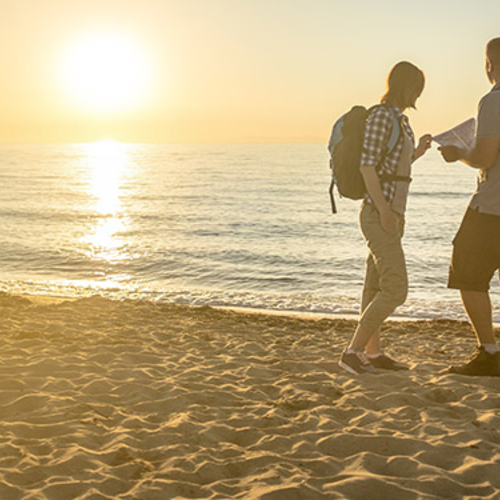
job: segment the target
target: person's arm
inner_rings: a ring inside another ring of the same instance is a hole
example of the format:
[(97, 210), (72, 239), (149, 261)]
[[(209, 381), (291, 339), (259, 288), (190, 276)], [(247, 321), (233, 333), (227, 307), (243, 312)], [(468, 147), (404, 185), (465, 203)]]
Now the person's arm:
[(384, 197), (380, 181), (376, 171), (376, 168), (383, 159), (393, 124), (393, 117), (390, 111), (384, 107), (380, 106), (373, 109), (370, 113), (367, 120), (364, 133), (363, 148), (360, 163), (360, 171), (364, 180), (366, 189), (375, 207), (379, 213), (382, 226), (386, 232), (391, 232), (396, 228), (397, 221), (388, 204)]
[(416, 148), (414, 153), (413, 160), (411, 161), (415, 161), (424, 155), (431, 146), (432, 142), (432, 135), (430, 134), (425, 134), (424, 136), (420, 137), (419, 142)]
[(389, 233), (395, 230), (397, 224), (397, 220), (395, 215), (392, 211), (383, 194), (379, 178), (376, 172), (375, 167), (371, 166), (361, 165), (360, 170), (368, 193), (371, 199), (379, 213), (382, 227), (385, 231)]
[(493, 166), (498, 158), (500, 147), (500, 91), (492, 91), (481, 99), (478, 110), (476, 137), (476, 142), (474, 147), (468, 150), (452, 146), (444, 146), (439, 148), (445, 161), (452, 162), (459, 160), (471, 167), (483, 170), (487, 170)]
[(471, 167), (486, 170), (492, 167), (495, 163), (498, 157), (500, 149), (500, 136), (491, 136), (489, 137), (478, 137), (476, 141), (475, 147), (469, 150), (464, 149), (453, 146), (443, 146), (439, 148), (446, 162), (454, 162), (459, 160)]

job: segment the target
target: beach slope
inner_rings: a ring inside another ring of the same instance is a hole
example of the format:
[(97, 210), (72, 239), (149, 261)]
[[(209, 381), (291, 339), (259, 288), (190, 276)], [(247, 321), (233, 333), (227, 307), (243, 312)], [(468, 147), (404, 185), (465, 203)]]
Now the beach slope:
[(500, 378), (473, 378), (440, 373), (450, 363), (468, 358), (475, 345), (467, 324), (449, 321), (388, 322), (384, 335), (391, 354), (410, 364), (411, 371), (354, 377), (338, 370), (336, 362), (355, 325), (346, 319), (311, 319), (129, 301), (112, 301), (98, 297), (55, 303), (0, 294), (0, 499), (32, 500), (61, 499), (102, 500), (230, 499), (261, 500), (355, 499), (500, 499)]

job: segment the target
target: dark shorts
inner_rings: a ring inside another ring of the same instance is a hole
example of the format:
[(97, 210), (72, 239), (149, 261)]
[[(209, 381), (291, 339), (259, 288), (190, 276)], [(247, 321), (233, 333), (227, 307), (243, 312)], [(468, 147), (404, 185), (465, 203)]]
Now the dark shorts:
[(495, 272), (500, 269), (500, 216), (485, 214), (469, 208), (466, 213), (458, 232), (453, 242), (454, 247), (450, 269), (448, 284), (449, 288), (481, 292), (488, 291), (491, 280)]

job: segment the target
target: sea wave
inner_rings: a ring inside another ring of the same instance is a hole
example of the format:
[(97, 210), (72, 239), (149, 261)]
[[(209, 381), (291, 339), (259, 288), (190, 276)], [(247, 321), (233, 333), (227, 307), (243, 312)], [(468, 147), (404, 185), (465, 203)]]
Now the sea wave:
[[(327, 189), (329, 182), (325, 148), (320, 145), (115, 145), (110, 148), (81, 145), (22, 146), (0, 146), (0, 290), (24, 294), (49, 295), (72, 298), (101, 294), (119, 300), (132, 298), (176, 303), (330, 315), (358, 313), (367, 249), (358, 227), (359, 202), (339, 198), (337, 215), (331, 214)], [(451, 184), (449, 166), (444, 166), (436, 152), (430, 151), (414, 169), (404, 241), (411, 287), (408, 302), (397, 310), (397, 315), (419, 318), (465, 318), (456, 292), (445, 289), (452, 241), (474, 183), (474, 173), (464, 169), (454, 171)], [(498, 283), (491, 288), (494, 302), (500, 299)]]
[[(239, 308), (271, 312), (278, 312), (294, 314), (302, 313), (324, 316), (359, 316), (359, 301), (354, 297), (339, 294), (326, 296), (318, 296), (312, 293), (301, 293), (280, 295), (275, 293), (174, 288), (170, 289), (162, 289), (155, 287), (132, 287), (125, 276), (122, 280), (118, 279), (112, 282), (82, 281), (4, 280), (0, 281), (0, 291), (22, 296), (47, 296), (71, 300), (97, 295), (116, 300), (142, 300), (154, 302), (186, 305), (220, 307), (235, 309)], [(466, 317), (457, 296), (456, 300), (441, 300), (429, 305), (429, 301), (411, 298), (393, 314), (392, 318), (433, 319), (449, 319), (465, 321)], [(500, 315), (496, 315), (494, 321), (500, 324)]]

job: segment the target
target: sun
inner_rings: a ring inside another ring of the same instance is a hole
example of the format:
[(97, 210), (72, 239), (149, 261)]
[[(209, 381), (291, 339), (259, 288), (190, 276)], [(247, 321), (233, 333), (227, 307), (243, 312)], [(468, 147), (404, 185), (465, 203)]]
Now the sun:
[(104, 113), (126, 111), (136, 108), (146, 101), (151, 85), (151, 65), (146, 52), (135, 40), (122, 34), (112, 33), (94, 33), (83, 37), (68, 47), (63, 60), (63, 80), (66, 91), (77, 105), (92, 113)]

